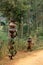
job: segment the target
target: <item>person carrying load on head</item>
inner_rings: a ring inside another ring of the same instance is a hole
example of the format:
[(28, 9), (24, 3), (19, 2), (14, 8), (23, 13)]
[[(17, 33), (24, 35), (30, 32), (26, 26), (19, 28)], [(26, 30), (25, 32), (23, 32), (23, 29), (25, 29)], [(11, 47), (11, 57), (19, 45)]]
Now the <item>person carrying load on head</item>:
[(28, 42), (27, 40), (28, 44), (27, 50), (30, 50), (31, 52), (32, 48), (32, 44), (33, 46), (32, 39), (33, 38), (28, 38)]

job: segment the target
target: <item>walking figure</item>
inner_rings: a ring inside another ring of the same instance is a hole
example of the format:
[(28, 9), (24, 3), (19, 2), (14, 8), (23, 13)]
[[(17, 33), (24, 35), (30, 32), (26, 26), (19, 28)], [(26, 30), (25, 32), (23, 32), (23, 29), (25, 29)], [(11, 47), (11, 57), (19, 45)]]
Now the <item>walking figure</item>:
[(14, 50), (14, 43), (15, 45), (14, 39), (16, 36), (16, 32), (17, 34), (16, 30), (15, 26), (16, 27), (15, 21), (13, 20), (11, 20), (9, 24), (9, 38), (10, 36), (9, 44), (9, 48), (10, 56), (9, 54), (10, 59), (13, 59), (13, 57), (17, 52), (15, 48)]
[(29, 37), (27, 43), (28, 41), (28, 45), (27, 50), (33, 51), (32, 50), (32, 45), (33, 45), (31, 37), (30, 39)]

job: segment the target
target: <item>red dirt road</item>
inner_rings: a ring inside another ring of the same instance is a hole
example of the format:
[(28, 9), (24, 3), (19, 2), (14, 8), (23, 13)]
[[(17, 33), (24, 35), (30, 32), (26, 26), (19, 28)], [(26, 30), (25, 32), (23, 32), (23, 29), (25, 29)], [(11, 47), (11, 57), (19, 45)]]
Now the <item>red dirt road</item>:
[(32, 53), (29, 57), (29, 55), (26, 57), (18, 60), (15, 64), (13, 62), (13, 65), (43, 65), (43, 51), (39, 51), (35, 53)]
[[(19, 55), (17, 54), (14, 59), (13, 61), (12, 59), (12, 61), (8, 59), (6, 60), (4, 60), (4, 64), (3, 63), (3, 62), (1, 63), (4, 65), (43, 65), (43, 50), (39, 50), (41, 51), (30, 52), (26, 53), (22, 53), (20, 54), (19, 52)], [(1, 65), (1, 64), (0, 63), (0, 65)]]

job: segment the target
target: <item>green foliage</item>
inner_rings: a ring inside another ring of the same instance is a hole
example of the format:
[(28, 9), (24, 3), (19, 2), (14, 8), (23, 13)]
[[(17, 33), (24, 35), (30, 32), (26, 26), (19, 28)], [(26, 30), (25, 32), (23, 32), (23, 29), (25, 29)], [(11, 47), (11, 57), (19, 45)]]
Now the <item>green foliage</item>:
[(8, 33), (1, 31), (0, 32), (0, 39), (7, 41), (8, 39), (7, 33), (8, 35)]
[[(20, 1), (16, 1), (16, 4), (14, 0), (10, 1), (10, 0), (7, 1), (3, 1), (3, 0), (0, 3), (2, 4), (0, 5), (0, 10), (1, 10), (1, 12), (3, 12), (4, 13), (4, 16), (7, 16), (8, 18), (13, 17), (15, 21), (16, 20), (16, 21), (21, 21), (21, 17), (24, 16), (25, 13), (28, 8), (28, 6), (25, 5), (21, 2)], [(12, 3), (12, 2), (14, 2)], [(13, 3), (14, 3), (14, 4)]]
[[(3, 14), (3, 16), (7, 17), (9, 20), (10, 16), (12, 18), (14, 18), (15, 22), (16, 20), (18, 25), (17, 26), (17, 31), (18, 35), (15, 42), (16, 43), (15, 46), (17, 49), (18, 50), (19, 49), (20, 50), (24, 50), (26, 47), (27, 43), (27, 39), (28, 37), (26, 36), (32, 36), (32, 37), (36, 36), (36, 37), (35, 41), (34, 39), (32, 40), (36, 42), (33, 43), (35, 44), (33, 48), (34, 49), (41, 48), (42, 47), (43, 49), (43, 0), (0, 0), (0, 10)], [(6, 40), (8, 43), (8, 37), (7, 32), (1, 32), (0, 30), (0, 38), (5, 41), (6, 44)], [(23, 38), (21, 38), (21, 33), (22, 31)], [(4, 31), (6, 27), (5, 25), (4, 29)], [(23, 17), (23, 20), (20, 18)], [(23, 21), (23, 26), (22, 24)], [(26, 24), (26, 25), (25, 26), (25, 24)], [(20, 37), (20, 38), (19, 39), (19, 37)], [(18, 38), (18, 39), (17, 40), (17, 38)], [(6, 46), (6, 45), (5, 44), (5, 46)]]
[(28, 30), (28, 26), (26, 24), (23, 28), (23, 32), (25, 36)]

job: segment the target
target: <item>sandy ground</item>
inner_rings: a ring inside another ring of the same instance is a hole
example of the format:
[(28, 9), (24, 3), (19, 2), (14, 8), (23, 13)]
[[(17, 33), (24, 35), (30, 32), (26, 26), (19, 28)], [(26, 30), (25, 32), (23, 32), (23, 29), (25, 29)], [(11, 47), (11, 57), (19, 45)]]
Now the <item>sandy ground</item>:
[(13, 60), (10, 60), (10, 59), (6, 57), (1, 61), (0, 60), (0, 65), (43, 65), (43, 50), (38, 51), (28, 52), (27, 53), (25, 52), (18, 52), (16, 56), (15, 56)]

